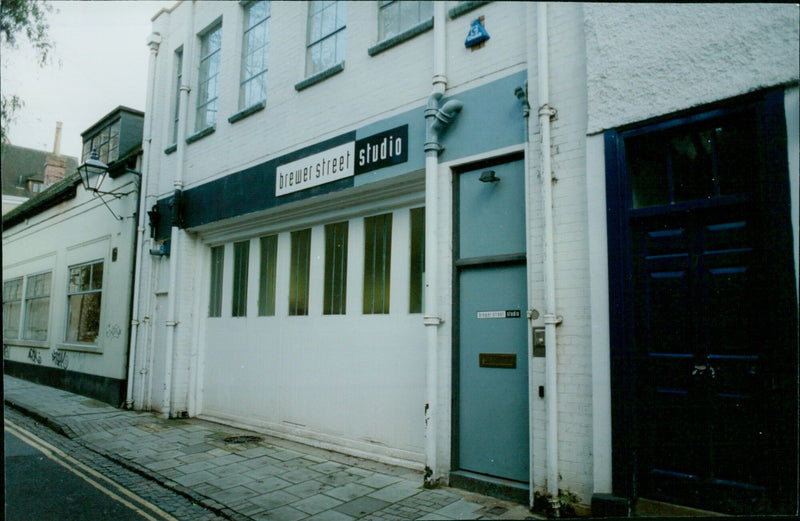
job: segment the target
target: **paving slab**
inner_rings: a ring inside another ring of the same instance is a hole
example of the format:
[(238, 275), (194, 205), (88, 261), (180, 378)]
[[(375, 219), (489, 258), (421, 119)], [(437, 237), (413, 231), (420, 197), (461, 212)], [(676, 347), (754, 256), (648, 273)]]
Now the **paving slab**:
[(424, 489), (421, 472), (374, 462), (199, 419), (166, 419), (153, 413), (123, 410), (80, 396), (5, 375), (4, 392), (6, 402), (92, 450), (149, 478), (232, 520), (335, 521), (365, 520), (384, 521), (403, 519), (535, 519), (525, 506), (450, 488)]

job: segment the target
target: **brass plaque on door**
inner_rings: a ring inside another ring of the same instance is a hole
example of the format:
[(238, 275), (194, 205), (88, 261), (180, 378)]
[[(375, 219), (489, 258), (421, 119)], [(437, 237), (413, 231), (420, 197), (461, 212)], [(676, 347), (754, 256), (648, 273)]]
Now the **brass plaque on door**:
[(505, 368), (513, 369), (516, 368), (516, 354), (496, 353), (479, 353), (479, 367)]

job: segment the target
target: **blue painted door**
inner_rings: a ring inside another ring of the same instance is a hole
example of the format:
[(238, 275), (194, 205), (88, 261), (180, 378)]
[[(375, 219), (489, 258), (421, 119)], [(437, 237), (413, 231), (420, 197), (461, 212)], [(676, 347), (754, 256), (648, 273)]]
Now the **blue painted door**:
[(525, 253), (524, 168), (521, 160), (462, 173), (458, 179), (456, 260), (458, 304), (457, 383), (458, 465), (462, 470), (523, 482), (529, 482), (529, 443), (526, 257)]
[(609, 202), (619, 202), (620, 242), (610, 241), (610, 253), (625, 252), (609, 262), (612, 284), (621, 290), (612, 294), (612, 390), (615, 394), (615, 475), (630, 472), (629, 495), (678, 503), (730, 514), (781, 513), (797, 511), (797, 297), (793, 265), (782, 98), (780, 91), (760, 102), (658, 123), (620, 133), (617, 152), (610, 165), (621, 172), (619, 185), (610, 184)]

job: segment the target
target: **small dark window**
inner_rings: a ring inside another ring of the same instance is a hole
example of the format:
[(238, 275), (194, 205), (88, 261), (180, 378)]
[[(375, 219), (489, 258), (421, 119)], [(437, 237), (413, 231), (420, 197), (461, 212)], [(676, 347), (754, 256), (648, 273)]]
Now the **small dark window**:
[(414, 208), (410, 210), (410, 276), (409, 299), (409, 313), (420, 313), (423, 311), (424, 299), (425, 275), (425, 208)]
[(323, 315), (346, 314), (347, 259), (348, 235), (348, 221), (331, 224), (325, 226), (325, 267)]
[(248, 279), (249, 257), (249, 241), (234, 242), (233, 286), (232, 305), (232, 317), (244, 317), (247, 313), (247, 295)]
[(693, 124), (636, 135), (625, 139), (624, 147), (631, 184), (633, 209), (642, 208), (744, 193), (748, 188), (747, 180), (754, 176), (757, 165), (757, 150), (756, 122), (752, 112), (748, 111), (709, 119)]
[(211, 247), (210, 287), (209, 300), (209, 317), (220, 317), (222, 306), (222, 288), (224, 260), (224, 246)]
[(259, 307), (259, 316), (275, 316), (275, 296), (277, 265), (277, 249), (278, 235), (273, 235), (260, 238), (260, 247), (261, 251), (260, 266)]
[(390, 305), (391, 256), (392, 214), (388, 213), (364, 219), (365, 236), (363, 308), (363, 314), (388, 314)]
[(308, 315), (309, 291), (310, 252), (311, 234), (311, 228), (297, 231), (291, 233), (291, 256), (290, 279), (289, 308), (289, 316)]

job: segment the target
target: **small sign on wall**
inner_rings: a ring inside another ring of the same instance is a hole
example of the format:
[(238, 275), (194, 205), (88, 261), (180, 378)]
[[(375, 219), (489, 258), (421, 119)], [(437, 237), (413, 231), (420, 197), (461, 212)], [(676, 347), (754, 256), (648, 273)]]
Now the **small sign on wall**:
[(521, 310), (498, 310), (496, 311), (477, 311), (477, 319), (493, 319), (516, 318), (521, 318)]

